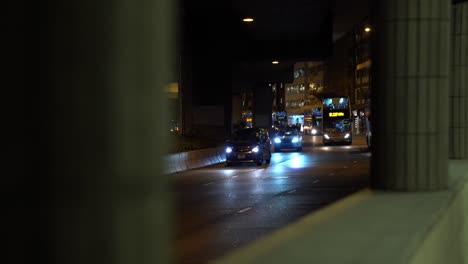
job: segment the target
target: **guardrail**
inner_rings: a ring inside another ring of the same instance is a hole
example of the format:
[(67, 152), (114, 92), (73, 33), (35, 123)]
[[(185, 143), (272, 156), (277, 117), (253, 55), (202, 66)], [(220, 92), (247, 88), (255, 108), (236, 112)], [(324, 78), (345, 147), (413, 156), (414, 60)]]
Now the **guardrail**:
[(165, 157), (165, 161), (166, 167), (165, 173), (173, 173), (206, 166), (226, 161), (225, 160), (225, 153), (223, 147), (219, 147), (215, 148), (211, 148), (192, 151), (170, 154)]

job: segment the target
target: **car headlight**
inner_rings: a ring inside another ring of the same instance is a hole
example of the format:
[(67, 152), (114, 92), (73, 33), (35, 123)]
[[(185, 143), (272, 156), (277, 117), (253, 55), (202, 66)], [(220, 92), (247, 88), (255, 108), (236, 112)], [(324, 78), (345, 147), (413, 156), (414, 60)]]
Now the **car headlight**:
[(316, 134), (317, 132), (317, 130), (316, 129), (312, 129), (311, 133), (312, 131), (312, 134)]
[(225, 151), (227, 152), (225, 153), (231, 153), (232, 151), (232, 147), (227, 147)]
[(324, 134), (324, 136), (326, 139), (330, 139), (330, 137), (326, 134)]
[(294, 137), (292, 140), (293, 143), (295, 143), (299, 141), (299, 138), (298, 137)]
[(346, 139), (350, 137), (350, 134), (348, 133), (343, 137)]
[(259, 149), (258, 146), (255, 147), (251, 150), (256, 153), (260, 150)]
[(276, 143), (281, 143), (281, 139), (279, 138), (275, 138), (274, 141)]

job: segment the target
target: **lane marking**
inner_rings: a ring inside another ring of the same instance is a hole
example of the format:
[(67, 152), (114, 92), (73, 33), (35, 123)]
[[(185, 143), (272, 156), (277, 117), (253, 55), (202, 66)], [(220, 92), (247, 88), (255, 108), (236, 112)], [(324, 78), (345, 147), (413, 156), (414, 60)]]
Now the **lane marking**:
[(336, 174), (335, 173), (332, 173), (328, 174), (328, 176), (332, 176)]
[(252, 207), (248, 207), (244, 209), (238, 211), (237, 213), (239, 213), (239, 214), (247, 211), (252, 209)]
[(357, 163), (357, 161), (353, 161), (353, 163)]
[(312, 183), (316, 183), (320, 181), (319, 180), (316, 180)]
[(232, 176), (232, 178), (236, 178), (240, 176), (236, 175), (234, 176)]
[(297, 191), (295, 190), (291, 190), (293, 191), (289, 191), (288, 193), (293, 193)]
[(209, 185), (215, 182), (210, 182), (203, 185)]

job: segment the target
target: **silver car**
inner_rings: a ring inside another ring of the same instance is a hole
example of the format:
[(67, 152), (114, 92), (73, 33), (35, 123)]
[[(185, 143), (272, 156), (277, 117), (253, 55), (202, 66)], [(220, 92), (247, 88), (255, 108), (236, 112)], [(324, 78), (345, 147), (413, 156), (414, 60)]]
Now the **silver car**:
[(286, 130), (280, 130), (276, 135), (273, 140), (274, 144), (274, 148), (275, 152), (280, 151), (283, 149), (294, 149), (298, 151), (302, 151), (302, 137), (301, 132), (296, 129), (288, 129)]

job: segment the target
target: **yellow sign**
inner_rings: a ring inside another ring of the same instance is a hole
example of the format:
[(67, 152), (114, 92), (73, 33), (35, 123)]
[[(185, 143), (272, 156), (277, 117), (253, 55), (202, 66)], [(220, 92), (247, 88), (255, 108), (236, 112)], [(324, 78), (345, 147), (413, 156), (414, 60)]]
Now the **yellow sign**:
[(252, 118), (247, 118), (246, 121), (248, 122), (252, 122)]
[(329, 115), (331, 117), (335, 117), (344, 116), (344, 113), (342, 112), (330, 112)]

